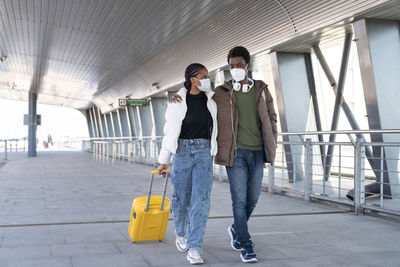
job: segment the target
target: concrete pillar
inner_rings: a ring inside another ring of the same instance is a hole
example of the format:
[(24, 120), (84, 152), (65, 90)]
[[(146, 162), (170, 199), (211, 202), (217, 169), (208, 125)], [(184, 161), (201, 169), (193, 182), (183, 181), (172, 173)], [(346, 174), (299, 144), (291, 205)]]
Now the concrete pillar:
[[(362, 19), (354, 22), (354, 30), (356, 41), (361, 74), (369, 126), (372, 129), (391, 129), (398, 128), (400, 124), (400, 105), (397, 103), (400, 98), (400, 22), (389, 20)], [(392, 184), (390, 185), (384, 185), (384, 194), (396, 196), (400, 195), (400, 187), (393, 184), (399, 184), (398, 165), (397, 160), (384, 160), (383, 165), (384, 169), (383, 182)], [(370, 139), (374, 142), (400, 142), (400, 135), (394, 134), (372, 134)], [(400, 149), (396, 147), (385, 147), (383, 157), (393, 159), (398, 159), (399, 155)], [(381, 151), (380, 147), (373, 147), (373, 155), (375, 159), (374, 166), (380, 166), (379, 159), (381, 156)], [(366, 192), (379, 193), (379, 183), (374, 183), (366, 186)]]
[[(303, 132), (307, 130), (307, 123), (311, 112), (312, 114), (310, 86), (307, 70), (306, 59), (307, 54), (298, 53), (274, 52), (270, 54), (272, 66), (276, 94), (281, 127), (282, 132)], [(302, 157), (304, 149), (302, 145), (285, 145), (285, 154), (288, 168), (289, 182), (303, 180), (303, 176), (304, 172), (302, 163)], [(300, 141), (299, 137), (295, 136), (284, 137), (284, 141)]]
[(37, 155), (36, 147), (37, 143), (36, 138), (37, 122), (36, 118), (37, 112), (37, 94), (33, 92), (29, 92), (28, 101), (28, 115), (29, 119), (28, 132), (28, 157), (36, 157)]

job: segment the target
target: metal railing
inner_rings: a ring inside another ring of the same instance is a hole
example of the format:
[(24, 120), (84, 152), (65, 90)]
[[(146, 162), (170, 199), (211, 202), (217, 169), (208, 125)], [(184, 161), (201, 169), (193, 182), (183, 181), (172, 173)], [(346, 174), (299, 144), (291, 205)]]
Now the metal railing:
[(27, 147), (27, 142), (26, 138), (23, 138), (19, 139), (15, 138), (13, 139), (0, 139), (0, 153), (4, 155), (3, 159), (6, 160), (8, 159), (8, 154), (11, 152), (25, 151)]
[[(399, 158), (400, 146), (400, 130), (355, 130), (349, 131), (302, 132), (294, 133), (281, 133), (278, 148), (275, 164), (269, 174), (273, 176), (268, 179), (269, 183), (267, 187), (273, 192), (287, 192), (299, 194), (307, 201), (314, 199), (327, 200), (352, 206), (357, 214), (362, 214), (365, 209), (400, 215), (400, 193), (399, 172), (400, 162)], [(326, 156), (320, 151), (327, 151), (326, 146), (332, 146), (334, 150), (329, 168), (330, 172), (328, 178), (324, 173), (327, 167)], [(318, 142), (318, 135), (333, 135), (338, 135), (338, 142)], [(369, 135), (372, 135), (387, 142), (371, 142)]]
[[(400, 130), (354, 130), (352, 131), (334, 131), (312, 132), (280, 133), (277, 148), (277, 154), (274, 166), (269, 165), (264, 178), (263, 185), (271, 193), (288, 193), (300, 195), (307, 202), (317, 199), (334, 202), (351, 206), (357, 214), (361, 214), (366, 209), (400, 215), (400, 191), (399, 174), (400, 162), (399, 158), (400, 146)], [(117, 159), (135, 163), (149, 164), (156, 166), (159, 152), (161, 145), (162, 137), (131, 137), (119, 138), (93, 138), (82, 141), (83, 150), (93, 152), (93, 158), (102, 162), (114, 164)], [(333, 146), (334, 152), (331, 156), (329, 169), (331, 174), (327, 177), (324, 173), (326, 169), (326, 155), (320, 151), (327, 151), (326, 146)], [(227, 180), (226, 169), (222, 166), (214, 164), (214, 176), (220, 180)], [(337, 142), (320, 142), (317, 135), (330, 135), (337, 134)], [(392, 140), (388, 142), (370, 142), (364, 135), (369, 139), (369, 135), (380, 135), (383, 139)], [(366, 155), (368, 149), (375, 153)]]
[(82, 150), (94, 153), (93, 154), (93, 158), (104, 163), (109, 163), (114, 164), (116, 160), (122, 160), (135, 163), (150, 164), (156, 167), (159, 152), (161, 148), (162, 137), (110, 137), (108, 138), (93, 138), (82, 140)]
[[(26, 152), (28, 149), (28, 142), (27, 138), (14, 138), (10, 139), (0, 139), (0, 159), (8, 160), (10, 153), (17, 152)], [(44, 147), (42, 142), (41, 144), (37, 139), (37, 149), (41, 151), (52, 150), (58, 150), (62, 151), (67, 150), (82, 150), (82, 138), (75, 138), (63, 137), (59, 138), (50, 145), (48, 143), (48, 147)]]

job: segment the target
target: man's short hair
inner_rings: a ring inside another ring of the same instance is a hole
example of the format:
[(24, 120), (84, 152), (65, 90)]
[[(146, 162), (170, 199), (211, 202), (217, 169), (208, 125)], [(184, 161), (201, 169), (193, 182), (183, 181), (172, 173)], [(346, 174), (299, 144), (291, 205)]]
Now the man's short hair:
[(245, 61), (247, 65), (250, 61), (250, 54), (248, 50), (244, 47), (240, 46), (236, 46), (229, 51), (227, 61), (228, 59), (228, 65), (229, 63), (230, 58), (235, 57), (242, 57)]

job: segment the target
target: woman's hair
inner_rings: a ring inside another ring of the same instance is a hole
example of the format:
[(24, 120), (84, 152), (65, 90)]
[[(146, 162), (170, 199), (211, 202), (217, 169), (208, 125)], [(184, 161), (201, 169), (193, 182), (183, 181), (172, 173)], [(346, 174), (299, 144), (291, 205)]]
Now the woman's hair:
[(206, 69), (207, 68), (203, 65), (198, 63), (193, 63), (188, 66), (185, 71), (185, 80), (184, 85), (186, 89), (190, 90), (191, 88), (191, 83), (190, 79), (191, 77), (195, 77), (202, 69)]

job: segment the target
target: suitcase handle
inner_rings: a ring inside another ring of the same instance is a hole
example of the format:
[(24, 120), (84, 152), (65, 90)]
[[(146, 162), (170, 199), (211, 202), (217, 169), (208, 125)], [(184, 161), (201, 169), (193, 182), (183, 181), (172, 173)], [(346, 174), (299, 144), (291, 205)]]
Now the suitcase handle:
[[(162, 201), (160, 209), (160, 211), (163, 211), (165, 199), (166, 192), (168, 180), (170, 174), (170, 170), (169, 169), (165, 169), (166, 173), (161, 174), (162, 176), (166, 177), (164, 185), (164, 189), (163, 194)], [(155, 170), (150, 173), (152, 174), (151, 179), (148, 196), (146, 206), (145, 212), (148, 212), (149, 208), (150, 201), (151, 195), (151, 193), (154, 177), (155, 174), (158, 174), (158, 170)]]
[[(150, 173), (153, 175), (158, 173), (158, 170), (154, 170)], [(170, 170), (168, 169), (163, 170), (167, 173), (170, 173)]]

